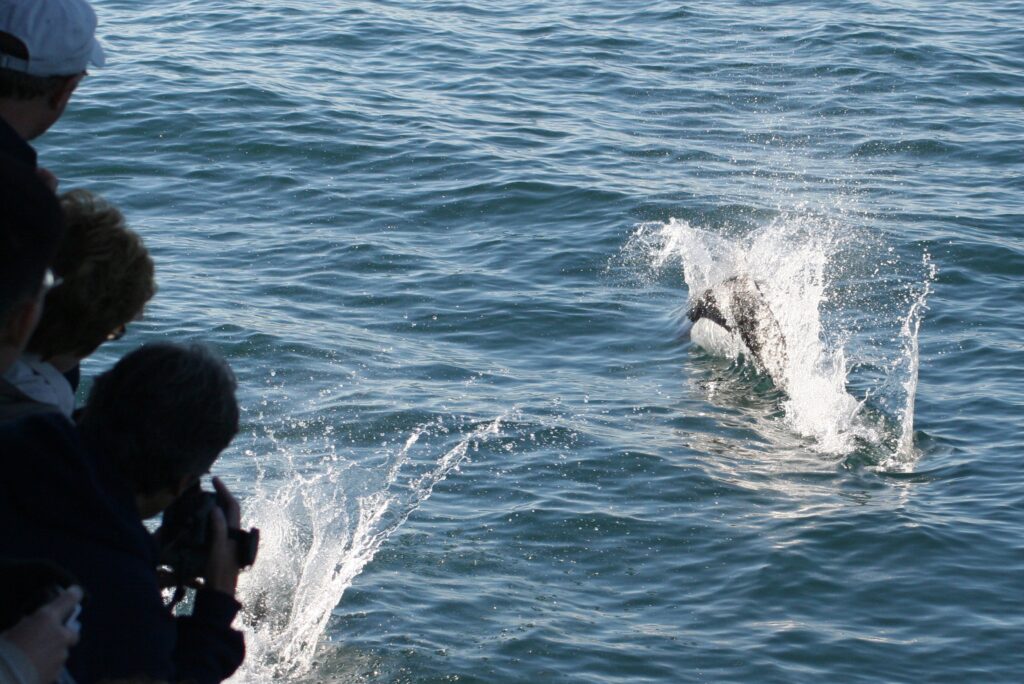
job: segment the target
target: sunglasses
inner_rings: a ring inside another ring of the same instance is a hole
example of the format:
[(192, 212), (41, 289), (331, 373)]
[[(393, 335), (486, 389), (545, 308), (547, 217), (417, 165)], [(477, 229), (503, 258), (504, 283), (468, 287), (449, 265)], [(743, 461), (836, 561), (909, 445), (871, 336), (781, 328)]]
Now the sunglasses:
[(42, 285), (42, 292), (44, 295), (53, 289), (59, 286), (64, 282), (62, 277), (56, 277), (51, 269), (47, 268), (44, 273)]
[(106, 338), (107, 341), (113, 341), (121, 339), (126, 333), (126, 328), (127, 324), (123, 324), (108, 334)]

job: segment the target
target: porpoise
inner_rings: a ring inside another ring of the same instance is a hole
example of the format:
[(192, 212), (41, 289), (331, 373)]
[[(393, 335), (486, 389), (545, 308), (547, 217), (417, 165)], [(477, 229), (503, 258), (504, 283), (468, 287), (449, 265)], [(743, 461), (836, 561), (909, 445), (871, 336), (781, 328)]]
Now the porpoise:
[(723, 351), (713, 342), (728, 339), (735, 344), (737, 340), (742, 345), (739, 351), (744, 352), (758, 369), (769, 374), (778, 386), (784, 385), (786, 361), (785, 340), (780, 326), (759, 285), (750, 276), (734, 276), (706, 290), (689, 305), (681, 334), (690, 336), (694, 342), (712, 352)]

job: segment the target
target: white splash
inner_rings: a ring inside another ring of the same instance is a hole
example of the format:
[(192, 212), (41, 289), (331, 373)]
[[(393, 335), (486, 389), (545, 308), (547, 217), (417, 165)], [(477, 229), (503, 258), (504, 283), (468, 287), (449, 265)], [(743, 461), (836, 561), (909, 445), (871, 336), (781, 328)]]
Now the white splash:
[(901, 326), (901, 338), (903, 342), (902, 362), (905, 366), (905, 379), (902, 384), (905, 395), (901, 421), (901, 432), (898, 444), (894, 453), (880, 465), (881, 469), (909, 472), (917, 461), (919, 454), (914, 445), (914, 429), (915, 407), (919, 375), (919, 332), (922, 319), (927, 307), (927, 300), (932, 291), (932, 286), (937, 274), (937, 268), (926, 251), (923, 257), (923, 264), (928, 275), (920, 292), (916, 295), (909, 311)]
[[(830, 282), (850, 235), (841, 223), (807, 212), (785, 215), (744, 235), (708, 231), (678, 220), (640, 225), (623, 251), (630, 264), (645, 262), (653, 273), (678, 263), (692, 299), (732, 278), (740, 277), (755, 282), (776, 322), (781, 342), (761, 349), (761, 366), (786, 395), (782, 402), (786, 423), (795, 433), (812, 439), (816, 451), (847, 455), (864, 443), (880, 446), (887, 441), (883, 425), (864, 416), (865, 399), (852, 396), (847, 385), (851, 365), (846, 344), (853, 334), (832, 321), (829, 328), (823, 322), (823, 309), (842, 302), (831, 302)], [(904, 389), (907, 395), (903, 416), (898, 417), (903, 433), (896, 455), (912, 452), (914, 395), (917, 381), (917, 337), (921, 316), (930, 290), (927, 283), (904, 322)], [(738, 336), (724, 335), (718, 327), (698, 324), (691, 329), (692, 340), (713, 354), (737, 359), (747, 350)]]
[(303, 675), (312, 668), (319, 642), (334, 608), (339, 604), (346, 589), (370, 562), (382, 545), (432, 493), (435, 486), (461, 465), (472, 446), (500, 432), (501, 417), (467, 434), (425, 468), (413, 464), (410, 455), (415, 445), (432, 430), (446, 432), (440, 425), (417, 428), (392, 456), (381, 483), (371, 485), (359, 476), (359, 467), (347, 462), (325, 463), (314, 474), (287, 473), (282, 484), (274, 489), (261, 478), (256, 495), (247, 500), (243, 517), (247, 524), (261, 528), (261, 546), (257, 562), (241, 579), (238, 595), (245, 608), (241, 621), (246, 633), (247, 659), (232, 682), (270, 682)]

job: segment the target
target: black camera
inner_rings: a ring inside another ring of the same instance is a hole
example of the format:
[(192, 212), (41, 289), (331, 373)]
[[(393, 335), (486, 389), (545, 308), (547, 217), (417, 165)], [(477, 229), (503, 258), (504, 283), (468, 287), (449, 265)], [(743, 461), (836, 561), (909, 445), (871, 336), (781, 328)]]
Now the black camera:
[[(212, 545), (212, 532), (209, 518), (214, 506), (220, 506), (222, 510), (227, 510), (217, 493), (203, 491), (197, 483), (181, 495), (164, 511), (162, 524), (156, 533), (159, 543), (159, 564), (170, 568), (170, 582), (167, 586), (183, 586), (204, 574)], [(251, 566), (256, 558), (259, 540), (259, 529), (253, 528), (249, 530), (228, 529), (228, 538), (236, 541), (237, 561), (240, 568)]]

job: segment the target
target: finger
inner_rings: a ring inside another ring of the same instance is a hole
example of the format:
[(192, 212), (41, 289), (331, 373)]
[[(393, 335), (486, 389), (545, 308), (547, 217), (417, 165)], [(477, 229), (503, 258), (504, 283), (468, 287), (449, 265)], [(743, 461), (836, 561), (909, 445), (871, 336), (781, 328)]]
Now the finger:
[(63, 591), (49, 603), (43, 606), (40, 610), (52, 614), (59, 623), (64, 623), (71, 615), (74, 611), (75, 607), (79, 604), (83, 597), (83, 592), (80, 586), (75, 585)]
[(229, 527), (236, 529), (240, 527), (240, 507), (238, 502), (219, 477), (212, 478), (214, 487), (218, 494), (221, 500), (226, 506), (225, 514)]
[(227, 523), (223, 511), (218, 507), (214, 507), (210, 513), (210, 522), (212, 529), (214, 543), (223, 543), (227, 538)]

